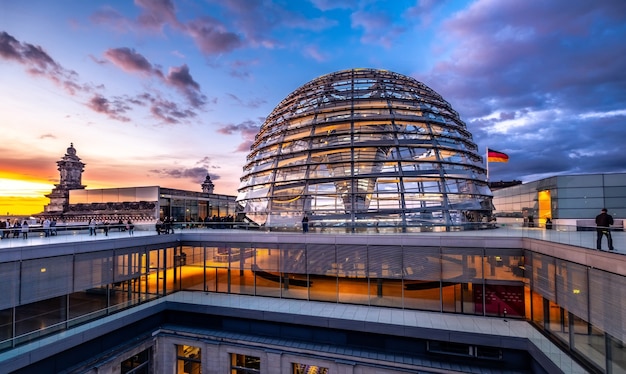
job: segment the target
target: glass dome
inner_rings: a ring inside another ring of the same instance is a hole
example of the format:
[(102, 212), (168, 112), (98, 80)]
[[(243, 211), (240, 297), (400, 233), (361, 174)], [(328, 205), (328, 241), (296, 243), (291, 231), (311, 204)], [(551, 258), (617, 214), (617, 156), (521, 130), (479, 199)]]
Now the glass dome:
[(237, 199), (248, 219), (262, 226), (273, 227), (297, 227), (306, 214), (311, 228), (325, 229), (338, 228), (412, 231), (474, 227), (473, 223), (489, 221), (491, 214), (491, 192), (486, 181), (486, 171), (476, 145), (459, 116), (439, 94), (415, 79), (389, 71), (373, 69), (352, 69), (321, 76), (298, 88), (284, 99), (267, 117), (255, 139), (245, 164)]

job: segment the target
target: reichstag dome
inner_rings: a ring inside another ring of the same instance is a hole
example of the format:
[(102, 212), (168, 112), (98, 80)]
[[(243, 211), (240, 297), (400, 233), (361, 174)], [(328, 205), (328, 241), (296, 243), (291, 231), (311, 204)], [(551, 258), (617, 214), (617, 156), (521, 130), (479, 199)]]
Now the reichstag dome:
[(299, 225), (303, 217), (307, 216), (311, 230), (394, 231), (447, 231), (489, 226), (481, 223), (491, 219), (491, 192), (486, 181), (486, 171), (471, 134), (448, 102), (426, 85), (410, 77), (384, 70), (372, 69), (352, 69), (321, 76), (305, 84), (287, 96), (267, 117), (255, 139), (245, 164), (237, 199), (247, 218), (261, 226), (273, 228), (292, 228)]

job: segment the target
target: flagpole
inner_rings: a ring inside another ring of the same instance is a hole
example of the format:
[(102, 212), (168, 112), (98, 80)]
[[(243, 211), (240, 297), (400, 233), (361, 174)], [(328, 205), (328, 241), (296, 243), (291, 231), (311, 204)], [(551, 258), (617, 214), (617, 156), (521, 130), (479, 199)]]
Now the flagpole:
[(486, 162), (486, 182), (489, 183), (489, 159), (488, 152), (489, 154), (488, 147), (486, 147), (486, 148), (485, 160)]

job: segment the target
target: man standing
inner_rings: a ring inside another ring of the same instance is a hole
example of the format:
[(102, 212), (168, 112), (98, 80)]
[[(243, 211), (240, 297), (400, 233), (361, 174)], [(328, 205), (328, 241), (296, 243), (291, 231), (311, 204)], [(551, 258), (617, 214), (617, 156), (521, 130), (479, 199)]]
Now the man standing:
[(610, 226), (614, 223), (613, 217), (607, 213), (607, 209), (603, 208), (601, 211), (601, 214), (597, 215), (595, 220), (597, 227), (597, 249), (601, 251), (601, 246), (602, 238), (605, 234), (607, 237), (609, 250), (614, 251), (613, 244), (610, 230)]

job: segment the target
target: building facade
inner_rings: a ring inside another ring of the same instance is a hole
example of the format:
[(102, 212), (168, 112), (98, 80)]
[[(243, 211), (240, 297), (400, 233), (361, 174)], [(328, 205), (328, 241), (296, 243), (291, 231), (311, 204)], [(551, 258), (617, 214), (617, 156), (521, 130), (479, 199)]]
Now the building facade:
[(140, 223), (148, 223), (167, 219), (178, 222), (203, 222), (209, 220), (224, 220), (233, 221), (236, 216), (235, 196), (214, 194), (214, 185), (208, 174), (201, 185), (202, 192), (190, 191), (152, 186), (98, 189), (87, 189), (81, 183), (85, 165), (77, 155), (72, 143), (63, 158), (57, 162), (61, 180), (46, 197), (50, 198), (50, 203), (44, 207), (44, 212), (37, 215), (37, 218), (54, 220), (60, 223), (86, 223), (90, 220), (113, 223), (130, 221)]
[(619, 373), (626, 370), (626, 320), (621, 302), (626, 296), (626, 277), (618, 270), (624, 266), (624, 256), (613, 253), (589, 253), (588, 249), (527, 238), (428, 234), (410, 235), (308, 235), (305, 241), (299, 233), (273, 235), (248, 231), (188, 231), (173, 235), (130, 237), (104, 240), (4, 248), (0, 255), (0, 370), (9, 372), (124, 373), (172, 372), (235, 373), (315, 373), (314, 367), (332, 373), (483, 372), (492, 371), (547, 373)]
[(69, 204), (63, 215), (64, 222), (85, 222), (90, 219), (94, 219), (99, 222), (106, 220), (110, 222), (125, 221), (130, 220), (134, 222), (152, 222), (168, 218), (177, 222), (203, 222), (209, 219), (218, 219), (227, 218), (232, 221), (236, 214), (236, 204), (234, 196), (214, 194), (213, 193), (189, 191), (152, 186), (140, 187), (73, 190), (69, 192)]
[(500, 223), (511, 222), (521, 222), (528, 223), (529, 217), (539, 226), (544, 227), (546, 218), (550, 218), (554, 224), (559, 225), (563, 229), (571, 229), (595, 226), (594, 217), (599, 214), (602, 208), (606, 208), (616, 221), (616, 226), (623, 228), (623, 221), (626, 217), (626, 173), (565, 175), (551, 177), (518, 185), (498, 189), (493, 191), (494, 214)]

